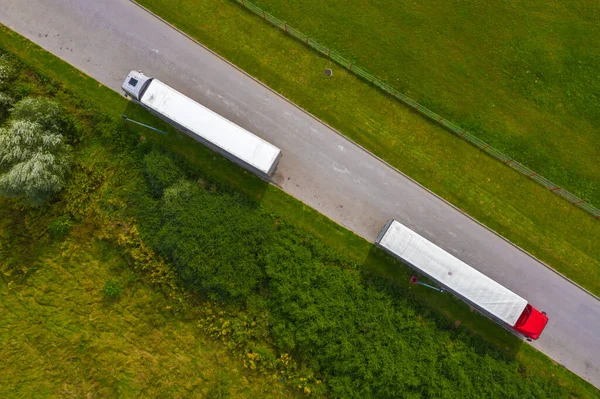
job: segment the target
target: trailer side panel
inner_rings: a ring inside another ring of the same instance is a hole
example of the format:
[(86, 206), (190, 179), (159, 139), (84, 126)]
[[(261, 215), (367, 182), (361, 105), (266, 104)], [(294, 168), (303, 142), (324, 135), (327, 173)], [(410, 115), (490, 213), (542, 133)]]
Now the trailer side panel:
[(527, 301), (488, 277), (484, 275), (398, 222), (394, 220), (387, 223), (377, 239), (376, 245), (390, 253), (425, 275), (457, 294), (507, 325), (514, 326), (527, 305)]
[(273, 174), (281, 156), (281, 150), (269, 143), (198, 103), (156, 79), (152, 79), (146, 87), (138, 100), (140, 104), (186, 133), (195, 139), (234, 162), (260, 176), (267, 179)]

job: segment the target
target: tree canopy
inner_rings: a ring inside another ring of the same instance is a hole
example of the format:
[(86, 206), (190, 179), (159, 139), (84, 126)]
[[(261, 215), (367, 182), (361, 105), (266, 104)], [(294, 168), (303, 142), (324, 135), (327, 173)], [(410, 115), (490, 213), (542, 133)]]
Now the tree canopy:
[(11, 113), (12, 118), (16, 120), (24, 120), (38, 123), (43, 129), (56, 133), (60, 132), (61, 120), (61, 111), (59, 105), (55, 102), (51, 100), (43, 98), (27, 97), (20, 101), (12, 108)]
[(69, 148), (59, 131), (60, 115), (60, 109), (56, 103), (46, 99), (26, 98), (15, 105), (11, 112), (12, 119), (8, 122), (8, 126), (0, 129), (0, 195), (11, 197), (18, 197), (22, 198), (31, 205), (40, 205), (45, 201), (55, 192), (63, 188), (69, 167)]

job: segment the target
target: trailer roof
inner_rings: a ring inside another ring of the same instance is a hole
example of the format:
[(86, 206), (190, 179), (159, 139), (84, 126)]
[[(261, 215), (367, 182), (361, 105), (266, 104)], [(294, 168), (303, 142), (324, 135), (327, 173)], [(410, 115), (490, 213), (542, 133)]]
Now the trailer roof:
[(376, 243), (381, 247), (406, 262), (414, 268), (470, 301), (509, 325), (514, 326), (527, 305), (527, 301), (519, 296), (471, 267), (398, 222), (394, 220), (386, 226), (377, 239)]
[(273, 164), (277, 161), (280, 150), (276, 147), (198, 103), (154, 78), (145, 91), (141, 99), (141, 103), (174, 121), (200, 137), (240, 159), (266, 174), (271, 171)]

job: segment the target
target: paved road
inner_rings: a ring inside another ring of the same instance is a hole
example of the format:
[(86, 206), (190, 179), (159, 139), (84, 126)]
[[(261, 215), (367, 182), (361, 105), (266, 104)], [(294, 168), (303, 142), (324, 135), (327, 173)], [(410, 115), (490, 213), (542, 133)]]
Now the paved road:
[(27, 37), (109, 87), (117, 90), (129, 69), (141, 69), (147, 74), (158, 78), (281, 148), (284, 154), (278, 170), (277, 180), (285, 191), (372, 242), (386, 220), (394, 217), (489, 276), (531, 301), (535, 306), (548, 312), (551, 321), (542, 337), (532, 345), (600, 388), (600, 302), (422, 188), (283, 99), (139, 8), (126, 0), (1, 0), (0, 22)]

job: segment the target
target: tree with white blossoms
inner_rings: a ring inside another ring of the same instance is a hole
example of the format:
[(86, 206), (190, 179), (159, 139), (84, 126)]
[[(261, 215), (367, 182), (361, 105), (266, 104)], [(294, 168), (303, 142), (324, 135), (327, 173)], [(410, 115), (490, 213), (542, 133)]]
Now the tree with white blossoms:
[(64, 187), (67, 174), (69, 170), (69, 156), (70, 148), (65, 142), (63, 136), (59, 133), (60, 109), (57, 104), (49, 100), (37, 98), (26, 98), (15, 105), (11, 112), (12, 118), (9, 122), (7, 127), (0, 129), (0, 195), (23, 198), (29, 204), (37, 206), (46, 201), (51, 195)]

